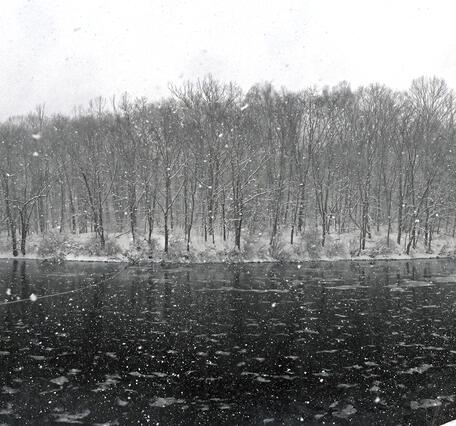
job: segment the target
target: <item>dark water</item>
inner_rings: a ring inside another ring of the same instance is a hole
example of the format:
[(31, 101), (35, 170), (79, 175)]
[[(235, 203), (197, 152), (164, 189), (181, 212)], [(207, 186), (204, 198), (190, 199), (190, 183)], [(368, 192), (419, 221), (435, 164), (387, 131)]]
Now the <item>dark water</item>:
[[(207, 265), (176, 267), (129, 268), (113, 279), (76, 293), (0, 306), (0, 423), (9, 425), (67, 423), (124, 425), (143, 424), (361, 424), (440, 424), (456, 417), (456, 264), (450, 261), (433, 261), (356, 263), (342, 262), (298, 265), (247, 265), (239, 266)], [(0, 292), (2, 301), (29, 297), (31, 293), (41, 296), (79, 288), (115, 274), (122, 266), (72, 263), (52, 268), (34, 262), (0, 261)]]

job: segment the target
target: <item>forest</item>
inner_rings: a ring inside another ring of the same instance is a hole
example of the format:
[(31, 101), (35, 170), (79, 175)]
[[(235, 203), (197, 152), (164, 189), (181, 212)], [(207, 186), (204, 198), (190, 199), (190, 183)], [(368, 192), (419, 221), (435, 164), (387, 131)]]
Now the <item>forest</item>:
[(456, 236), (456, 171), (454, 158), (456, 102), (452, 91), (442, 79), (421, 77), (413, 81), (408, 91), (398, 92), (377, 83), (353, 90), (347, 82), (320, 90), (312, 88), (297, 92), (275, 88), (269, 83), (257, 84), (245, 93), (234, 83), (225, 83), (208, 76), (201, 80), (169, 86), (169, 97), (158, 101), (130, 97), (93, 99), (86, 108), (77, 107), (71, 115), (46, 115), (44, 104), (28, 115), (12, 117), (0, 124), (0, 237), (2, 246), (15, 256), (27, 253), (30, 236), (91, 234), (102, 252), (118, 235), (128, 235), (132, 244), (144, 244), (166, 253), (173, 250), (173, 244), (183, 251), (190, 251), (195, 238), (209, 246), (223, 243), (239, 253), (259, 235), (273, 250), (284, 244), (292, 246), (311, 239), (320, 247), (325, 247), (329, 238), (350, 233), (356, 237), (351, 243), (354, 256), (362, 254), (373, 232), (383, 230), (385, 247), (398, 246), (408, 255), (419, 243), (430, 253), (436, 235)]

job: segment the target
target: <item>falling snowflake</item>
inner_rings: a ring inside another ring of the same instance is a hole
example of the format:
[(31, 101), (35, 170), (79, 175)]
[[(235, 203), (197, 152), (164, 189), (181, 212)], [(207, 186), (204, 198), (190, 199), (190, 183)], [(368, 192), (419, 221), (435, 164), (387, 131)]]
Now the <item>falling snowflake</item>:
[(32, 293), (29, 298), (32, 302), (38, 301), (37, 300), (37, 296), (33, 293)]
[(41, 134), (37, 133), (38, 134), (32, 134), (32, 138), (35, 140), (40, 140), (41, 138)]
[(38, 152), (34, 151), (36, 152), (33, 152), (32, 156), (33, 154), (33, 157), (38, 157), (39, 156)]

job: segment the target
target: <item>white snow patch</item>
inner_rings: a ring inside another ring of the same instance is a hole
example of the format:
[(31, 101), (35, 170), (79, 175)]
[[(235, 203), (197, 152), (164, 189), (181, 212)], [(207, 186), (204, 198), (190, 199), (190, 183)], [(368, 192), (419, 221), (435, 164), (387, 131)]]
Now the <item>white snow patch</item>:
[(62, 386), (69, 381), (65, 376), (61, 376), (50, 380), (50, 382), (51, 382), (60, 386)]

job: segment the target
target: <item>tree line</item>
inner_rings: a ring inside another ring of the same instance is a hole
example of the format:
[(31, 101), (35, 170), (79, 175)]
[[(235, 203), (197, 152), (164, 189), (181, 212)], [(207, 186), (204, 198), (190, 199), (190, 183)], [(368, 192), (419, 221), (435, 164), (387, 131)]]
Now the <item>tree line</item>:
[(223, 83), (209, 76), (201, 80), (170, 86), (169, 98), (152, 102), (144, 98), (96, 99), (70, 116), (60, 115), (46, 116), (43, 105), (27, 116), (13, 117), (0, 124), (0, 229), (9, 242), (14, 255), (25, 254), (28, 235), (56, 230), (75, 234), (93, 232), (103, 247), (109, 234), (130, 233), (132, 240), (145, 239), (150, 242), (156, 232), (163, 236), (165, 253), (169, 250), (170, 235), (179, 233), (189, 251), (195, 234), (210, 244), (229, 240), (238, 250), (250, 235), (266, 235), (271, 246), (280, 238), (293, 245), (310, 228), (318, 233), (322, 247), (331, 233), (359, 232), (358, 252), (364, 250), (373, 230), (386, 229), (387, 244), (403, 244), (407, 253), (422, 239), (429, 252), (435, 232), (456, 235), (456, 214), (454, 145), (456, 127), (454, 121), (455, 105), (453, 92), (442, 79), (420, 78), (413, 81), (408, 91), (398, 92), (378, 84), (352, 90), (347, 83), (320, 90), (312, 88), (297, 92), (275, 88), (270, 84), (255, 85), (245, 94), (235, 83)]

